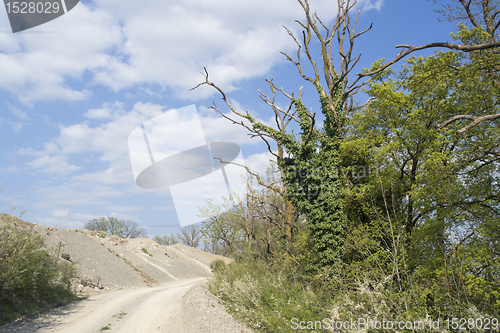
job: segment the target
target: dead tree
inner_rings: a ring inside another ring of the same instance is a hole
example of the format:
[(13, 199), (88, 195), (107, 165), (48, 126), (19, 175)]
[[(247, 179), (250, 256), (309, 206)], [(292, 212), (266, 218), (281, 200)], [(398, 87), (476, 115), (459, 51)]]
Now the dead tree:
[[(301, 77), (312, 84), (318, 94), (322, 113), (325, 119), (321, 128), (316, 125), (316, 113), (308, 110), (302, 102), (302, 89), (299, 90), (298, 97), (279, 88), (272, 79), (266, 80), (271, 92), (270, 97), (259, 90), (261, 100), (272, 108), (275, 118), (274, 127), (267, 126), (247, 112), (241, 112), (232, 105), (221, 88), (209, 80), (209, 74), (206, 68), (203, 74), (205, 80), (192, 89), (205, 85), (215, 88), (230, 111), (227, 115), (213, 102), (211, 108), (232, 123), (246, 128), (252, 137), (258, 137), (265, 142), (270, 153), (274, 156), (284, 182), (284, 187), (265, 183), (257, 174), (246, 168), (257, 180), (260, 185), (273, 190), (284, 196), (288, 207), (285, 214), (291, 214), (294, 208), (304, 214), (311, 232), (320, 261), (318, 268), (338, 266), (342, 256), (345, 221), (343, 210), (343, 199), (336, 191), (342, 184), (341, 174), (332, 174), (328, 169), (341, 167), (339, 145), (348, 114), (368, 104), (370, 99), (363, 106), (355, 105), (354, 97), (364, 85), (370, 81), (372, 77), (413, 52), (431, 46), (415, 47), (406, 45), (394, 59), (371, 70), (354, 75), (354, 69), (360, 60), (361, 54), (353, 55), (353, 49), (356, 39), (370, 30), (372, 26), (356, 33), (358, 16), (352, 23), (350, 13), (356, 4), (357, 0), (337, 0), (338, 10), (335, 20), (329, 24), (322, 21), (315, 12), (312, 12), (308, 0), (297, 0), (303, 10), (305, 17), (304, 21), (296, 21), (302, 29), (300, 38), (284, 27), (297, 46), (297, 52), (294, 56), (281, 52), (287, 60), (293, 63)], [(287, 256), (289, 257), (293, 234), (293, 220), (290, 215), (286, 220)], [(320, 173), (317, 174), (308, 173), (304, 178), (288, 171), (292, 168), (312, 168)], [(313, 40), (319, 42), (320, 56), (316, 59), (311, 49)], [(288, 100), (287, 107), (281, 109), (276, 100), (277, 95)], [(291, 129), (291, 121), (300, 127), (300, 134), (295, 134)], [(306, 72), (303, 66), (303, 55), (312, 71)], [(320, 187), (328, 186), (327, 192)], [(310, 192), (304, 195), (304, 189)]]

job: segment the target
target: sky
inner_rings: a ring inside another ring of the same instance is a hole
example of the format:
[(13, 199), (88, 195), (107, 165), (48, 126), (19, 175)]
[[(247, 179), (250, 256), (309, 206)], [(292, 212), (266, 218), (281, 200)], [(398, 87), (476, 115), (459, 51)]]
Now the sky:
[[(129, 137), (159, 119), (168, 119), (167, 133), (178, 133), (177, 140), (171, 135), (163, 144), (177, 149), (170, 154), (211, 142), (227, 142), (239, 145), (241, 162), (256, 172), (264, 171), (271, 158), (260, 138), (250, 138), (245, 128), (233, 124), (209, 107), (214, 100), (224, 114), (228, 111), (216, 90), (207, 86), (189, 90), (203, 81), (203, 67), (208, 69), (210, 80), (222, 88), (233, 105), (242, 113), (246, 110), (265, 123), (272, 124), (272, 112), (259, 97), (259, 89), (266, 94), (271, 93), (265, 80), (273, 78), (275, 84), (290, 93), (304, 86), (304, 101), (314, 112), (318, 110), (317, 97), (310, 84), (302, 80), (294, 65), (286, 60), (280, 51), (296, 56), (296, 47), (283, 25), (299, 37), (301, 29), (295, 20), (303, 20), (303, 11), (296, 0), (188, 0), (176, 1), (95, 0), (81, 2), (65, 15), (39, 26), (13, 34), (5, 10), (0, 10), (0, 185), (5, 184), (0, 193), (0, 213), (22, 214), (25, 221), (64, 228), (80, 228), (91, 219), (103, 216), (135, 221), (150, 237), (178, 232), (181, 225), (179, 198), (168, 185), (162, 189), (141, 188), (136, 182), (138, 171), (134, 169)], [(450, 33), (455, 31), (457, 22), (440, 22), (435, 10), (441, 7), (425, 0), (360, 0), (355, 10), (360, 10), (357, 32), (374, 25), (368, 33), (358, 38), (354, 53), (363, 52), (356, 73), (380, 58), (391, 59), (398, 54), (397, 44), (419, 45), (431, 42), (451, 41)], [(310, 0), (312, 10), (325, 22), (331, 22), (336, 13), (335, 0)], [(210, 197), (210, 191), (196, 186), (187, 186), (183, 194), (203, 199)], [(190, 122), (181, 120), (182, 111), (194, 109)], [(433, 49), (413, 54), (417, 56), (432, 55)], [(361, 93), (357, 98), (362, 103), (367, 97)], [(187, 209), (196, 216), (196, 209)]]

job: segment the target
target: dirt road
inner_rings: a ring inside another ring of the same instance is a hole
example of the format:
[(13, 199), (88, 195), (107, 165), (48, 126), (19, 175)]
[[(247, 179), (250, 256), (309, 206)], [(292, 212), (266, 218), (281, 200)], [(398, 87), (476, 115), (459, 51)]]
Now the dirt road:
[(61, 229), (49, 226), (33, 224), (5, 214), (0, 214), (0, 223), (13, 223), (17, 226), (35, 231), (44, 237), (48, 246), (65, 253), (71, 260), (78, 273), (78, 277), (72, 286), (77, 294), (94, 294), (90, 298), (48, 311), (37, 317), (27, 316), (14, 322), (0, 327), (0, 333), (49, 332), (91, 333), (106, 332), (172, 332), (187, 333), (252, 332), (234, 319), (216, 297), (207, 290), (206, 279), (211, 276), (210, 263), (218, 259), (231, 263), (230, 259), (208, 253), (180, 244), (168, 246), (160, 245), (149, 239), (126, 239), (111, 235), (93, 232), (85, 229)]
[(100, 295), (93, 296), (63, 311), (32, 325), (24, 325), (15, 329), (4, 330), (0, 327), (0, 332), (81, 333), (114, 332), (132, 333), (173, 332), (190, 332), (184, 322), (181, 312), (181, 299), (192, 286), (205, 278), (194, 278), (169, 283), (156, 287), (147, 287), (131, 290), (126, 290), (111, 292)]

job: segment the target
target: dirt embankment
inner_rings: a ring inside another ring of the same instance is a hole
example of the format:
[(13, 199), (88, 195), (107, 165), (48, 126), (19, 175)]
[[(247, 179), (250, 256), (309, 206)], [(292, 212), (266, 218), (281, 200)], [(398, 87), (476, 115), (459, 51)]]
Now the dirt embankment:
[(169, 246), (160, 245), (153, 241), (145, 238), (135, 239), (125, 239), (102, 232), (95, 232), (84, 229), (62, 229), (54, 227), (30, 223), (6, 214), (0, 214), (0, 224), (9, 223), (36, 231), (45, 238), (46, 244), (62, 257), (72, 261), (77, 268), (81, 284), (76, 286), (80, 292), (90, 292), (91, 287), (94, 291), (135, 288), (147, 285), (150, 286), (190, 278), (210, 275), (210, 263), (217, 259), (222, 259), (229, 263), (230, 259), (208, 253), (180, 244)]

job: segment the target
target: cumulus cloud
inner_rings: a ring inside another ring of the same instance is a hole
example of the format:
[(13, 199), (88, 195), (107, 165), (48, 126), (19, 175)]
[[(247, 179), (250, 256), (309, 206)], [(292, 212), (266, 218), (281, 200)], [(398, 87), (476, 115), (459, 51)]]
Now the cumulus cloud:
[(69, 213), (69, 211), (68, 210), (60, 209), (56, 209), (52, 211), (52, 216), (57, 217), (67, 217)]
[[(89, 89), (74, 89), (67, 82), (68, 78), (79, 79), (86, 70), (94, 70), (107, 64), (113, 56), (110, 52), (122, 42), (121, 27), (109, 13), (97, 8), (81, 3), (71, 12), (32, 30), (51, 31), (55, 33), (45, 33), (35, 34), (31, 33), (1, 34), (0, 41), (0, 88), (15, 94), (22, 103), (30, 105), (37, 100), (65, 100), (72, 101), (84, 99), (92, 94)], [(8, 20), (6, 15), (0, 17), (0, 27), (8, 31)]]
[[(87, 121), (67, 126), (60, 126), (60, 134), (55, 140), (44, 143), (44, 149), (36, 150), (30, 147), (22, 148), (16, 152), (21, 156), (34, 156), (33, 160), (26, 163), (29, 168), (44, 173), (62, 175), (70, 175), (82, 169), (82, 165), (71, 164), (68, 160), (78, 157), (82, 154), (96, 154), (95, 164), (100, 166), (100, 162), (109, 162), (109, 167), (100, 170), (72, 176), (74, 186), (87, 183), (104, 184), (117, 184), (133, 181), (133, 176), (130, 167), (130, 161), (127, 155), (128, 151), (127, 139), (132, 130), (146, 121), (163, 113), (164, 106), (148, 103), (136, 103), (132, 109), (127, 112), (123, 110), (123, 104), (119, 102), (111, 103), (105, 103), (102, 108), (89, 110), (85, 115), (89, 118), (101, 120), (100, 124), (91, 126)], [(86, 157), (87, 163), (91, 161)]]
[(68, 163), (66, 157), (62, 155), (58, 155), (50, 156), (47, 155), (38, 157), (33, 161), (26, 164), (34, 169), (38, 169), (42, 171), (48, 173), (69, 174), (82, 168), (79, 166), (73, 165)]
[(384, 3), (384, 0), (362, 0), (364, 1), (360, 1), (360, 6), (361, 6), (363, 10), (370, 10), (374, 9), (378, 11), (380, 11)]
[(139, 102), (135, 104), (132, 110), (128, 112), (124, 112), (119, 102), (113, 104), (114, 108), (106, 104), (99, 110), (91, 110), (84, 114), (88, 117), (95, 117), (100, 116), (104, 118), (108, 117), (114, 118), (107, 122), (104, 122), (99, 125), (93, 126), (87, 122), (66, 126), (60, 126), (60, 134), (55, 142), (63, 154), (73, 154), (85, 152), (96, 152), (100, 154), (99, 159), (105, 161), (112, 161), (128, 152), (127, 140), (128, 136), (132, 130), (146, 121), (163, 113), (165, 107), (157, 104)]
[(245, 164), (252, 172), (257, 173), (261, 175), (264, 175), (267, 169), (275, 163), (271, 162), (276, 160), (276, 158), (268, 152), (262, 152), (264, 153), (253, 154), (245, 158)]
[(124, 103), (117, 101), (113, 103), (104, 103), (103, 108), (95, 109), (91, 109), (84, 113), (83, 116), (90, 119), (108, 119), (115, 118), (120, 115), (122, 115), (126, 112), (123, 109)]
[[(23, 33), (13, 34), (1, 34), (0, 39), (0, 87), (16, 95), (20, 101), (28, 105), (38, 100), (59, 100), (78, 101), (89, 97), (94, 84), (103, 85), (115, 91), (138, 84), (158, 84), (172, 89), (179, 96), (193, 99), (214, 93), (209, 89), (200, 89), (194, 92), (188, 91), (203, 78), (199, 73), (205, 67), (209, 68), (212, 79), (228, 91), (235, 88), (238, 81), (264, 74), (278, 61), (284, 61), (279, 50), (290, 51), (295, 45), (283, 29), (282, 24), (296, 31), (297, 25), (293, 20), (303, 18), (302, 10), (297, 2), (286, 0), (246, 0), (234, 1), (226, 0), (208, 1), (204, 0), (139, 2), (132, 0), (96, 0), (92, 3), (80, 3), (71, 12), (32, 30), (55, 32), (38, 34)], [(335, 10), (332, 0), (312, 0), (311, 5), (326, 22), (335, 16)], [(84, 87), (76, 87), (67, 79), (80, 80), (85, 72), (92, 73), (91, 82), (84, 82)], [(8, 31), (7, 16), (0, 17), (0, 27)]]

